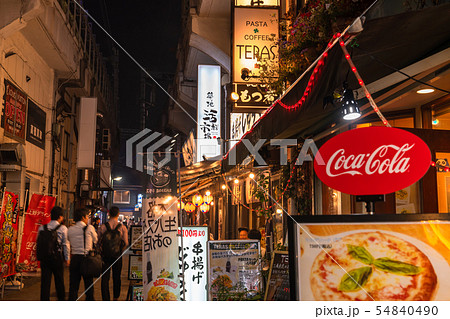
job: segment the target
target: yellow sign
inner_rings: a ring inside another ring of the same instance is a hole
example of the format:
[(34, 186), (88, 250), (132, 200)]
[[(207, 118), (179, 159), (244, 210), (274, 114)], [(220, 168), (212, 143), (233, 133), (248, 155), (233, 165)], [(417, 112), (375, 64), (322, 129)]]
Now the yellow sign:
[(279, 32), (278, 9), (235, 8), (234, 17), (233, 63), (233, 82), (250, 83), (260, 83), (260, 70), (263, 64), (269, 67), (278, 61), (278, 47), (276, 43), (279, 36)]

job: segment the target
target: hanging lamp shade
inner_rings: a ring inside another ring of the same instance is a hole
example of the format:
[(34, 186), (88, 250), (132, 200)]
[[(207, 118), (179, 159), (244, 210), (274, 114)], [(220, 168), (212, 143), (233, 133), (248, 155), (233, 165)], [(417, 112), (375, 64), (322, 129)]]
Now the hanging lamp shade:
[(195, 211), (196, 207), (193, 203), (189, 202), (184, 205), (184, 210), (189, 213), (193, 213)]
[(347, 88), (346, 88), (344, 93), (343, 106), (342, 104), (343, 119), (346, 120), (351, 120), (359, 118), (361, 115), (361, 113), (357, 104), (354, 99), (353, 91), (351, 89)]
[(210, 206), (208, 204), (204, 203), (201, 205), (200, 206), (200, 210), (202, 213), (206, 213), (209, 212), (210, 208)]
[(197, 194), (193, 196), (192, 202), (195, 206), (199, 207), (203, 202), (203, 197), (199, 194)]
[(181, 202), (181, 206), (179, 200), (177, 203), (177, 207), (179, 211), (181, 208), (181, 210), (185, 209), (185, 204), (182, 200)]
[(213, 196), (211, 195), (207, 195), (203, 196), (203, 203), (207, 204), (209, 205), (213, 200)]

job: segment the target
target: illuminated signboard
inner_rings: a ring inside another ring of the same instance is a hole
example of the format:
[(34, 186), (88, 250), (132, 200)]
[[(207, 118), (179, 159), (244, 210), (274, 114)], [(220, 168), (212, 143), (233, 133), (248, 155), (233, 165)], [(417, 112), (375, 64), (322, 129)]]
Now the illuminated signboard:
[(279, 6), (279, 0), (235, 0), (235, 6), (243, 6), (260, 7), (275, 6)]
[(198, 65), (198, 102), (197, 125), (197, 155), (196, 160), (198, 162), (203, 160), (203, 156), (208, 157), (212, 157), (220, 155), (220, 146), (217, 139), (220, 138), (221, 123), (220, 108), (221, 88), (220, 84), (221, 78), (221, 73), (220, 66), (214, 65)]
[(207, 251), (208, 231), (208, 227), (201, 227), (189, 226), (187, 227), (183, 227), (183, 247), (184, 261), (182, 266), (181, 262), (182, 258), (181, 253), (181, 241), (179, 236), (180, 266), (180, 273), (184, 272), (184, 280), (181, 281), (180, 286), (181, 290), (180, 294), (180, 298), (183, 299), (183, 288), (184, 292), (185, 300), (190, 301), (207, 301), (208, 268), (207, 265)]
[(276, 43), (279, 36), (279, 32), (278, 9), (244, 8), (235, 8), (234, 13), (234, 27), (233, 50), (233, 82), (250, 83), (260, 83), (260, 74), (259, 70), (262, 63), (269, 67), (277, 62), (278, 56), (278, 47)]
[(229, 148), (233, 147), (241, 138), (246, 132), (250, 130), (254, 123), (261, 117), (261, 113), (230, 113), (230, 143)]

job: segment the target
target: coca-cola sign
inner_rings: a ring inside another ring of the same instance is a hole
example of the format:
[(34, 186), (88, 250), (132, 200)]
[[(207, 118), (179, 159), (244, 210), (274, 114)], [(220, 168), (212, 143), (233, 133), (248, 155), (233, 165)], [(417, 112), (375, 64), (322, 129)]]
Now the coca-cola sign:
[(367, 127), (344, 132), (326, 142), (319, 150), (320, 157), (316, 156), (314, 162), (314, 168), (317, 175), (327, 186), (345, 193), (355, 195), (386, 194), (400, 190), (418, 181), (427, 171), (431, 162), (431, 153), (425, 142), (415, 135), (404, 130), (385, 127)]

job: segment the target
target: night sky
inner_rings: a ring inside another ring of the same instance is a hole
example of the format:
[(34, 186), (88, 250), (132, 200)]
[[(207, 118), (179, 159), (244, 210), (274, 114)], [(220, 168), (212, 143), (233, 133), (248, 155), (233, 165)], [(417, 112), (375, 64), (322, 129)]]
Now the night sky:
[[(176, 54), (181, 22), (181, 10), (182, 0), (134, 0), (130, 1), (122, 0), (84, 0), (83, 5), (88, 11), (116, 40), (126, 50), (156, 79), (161, 81), (161, 85), (166, 88), (173, 81), (161, 80), (168, 75), (174, 75), (176, 68)], [(120, 51), (119, 63), (120, 67), (119, 74), (120, 119), (119, 126), (123, 128), (138, 128), (139, 123), (138, 92), (140, 76), (139, 69), (126, 54)], [(158, 87), (156, 90), (157, 106), (151, 113), (150, 129), (161, 130), (161, 115), (167, 110), (168, 97)], [(93, 23), (97, 39), (100, 43), (105, 56), (110, 55), (110, 43), (102, 31), (95, 27)]]

